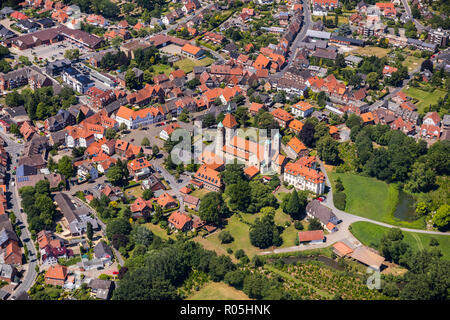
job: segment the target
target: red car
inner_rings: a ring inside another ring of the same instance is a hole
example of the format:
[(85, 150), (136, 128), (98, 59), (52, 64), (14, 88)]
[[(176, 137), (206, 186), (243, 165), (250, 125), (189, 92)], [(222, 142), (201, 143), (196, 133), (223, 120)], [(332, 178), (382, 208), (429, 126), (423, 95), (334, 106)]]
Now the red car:
[(317, 200), (320, 200), (318, 201), (323, 202), (324, 200), (324, 198), (322, 197), (318, 197)]
[(15, 165), (13, 169), (16, 170), (16, 166)]

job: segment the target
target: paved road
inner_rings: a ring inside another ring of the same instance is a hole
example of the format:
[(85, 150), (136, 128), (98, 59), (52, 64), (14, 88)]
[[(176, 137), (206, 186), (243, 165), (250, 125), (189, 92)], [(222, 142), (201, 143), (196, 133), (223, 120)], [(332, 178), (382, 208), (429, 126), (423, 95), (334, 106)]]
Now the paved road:
[[(26, 267), (26, 271), (21, 283), (17, 287), (9, 299), (16, 293), (29, 290), (33, 284), (37, 274), (35, 268), (38, 263), (37, 259), (37, 254), (35, 246), (31, 238), (26, 219), (26, 214), (20, 212), (21, 207), (19, 201), (18, 202), (19, 197), (16, 184), (14, 187), (10, 178), (8, 190), (12, 193), (11, 195), (9, 204), (10, 206), (9, 210), (14, 212), (17, 222), (21, 229), (21, 234), (20, 238), (24, 246), (28, 248), (29, 255), (28, 256), (28, 264)], [(12, 168), (17, 165), (16, 161), (17, 155), (21, 153), (25, 146), (16, 142), (11, 139), (6, 135), (0, 132), (0, 134), (7, 144), (5, 148), (9, 154), (11, 159), (11, 164), (9, 172), (11, 178)]]
[(301, 29), (292, 43), (290, 47), (289, 53), (287, 57), (288, 62), (283, 69), (276, 73), (270, 76), (271, 79), (276, 80), (282, 77), (292, 63), (294, 59), (298, 49), (300, 42), (304, 41), (307, 31), (310, 27), (312, 21), (311, 18), (311, 14), (310, 9), (309, 0), (302, 0), (303, 10), (303, 24)]
[(419, 33), (422, 32), (420, 31), (426, 28), (417, 20), (413, 18), (410, 6), (409, 5), (408, 0), (401, 0), (407, 14), (410, 19), (412, 19)]

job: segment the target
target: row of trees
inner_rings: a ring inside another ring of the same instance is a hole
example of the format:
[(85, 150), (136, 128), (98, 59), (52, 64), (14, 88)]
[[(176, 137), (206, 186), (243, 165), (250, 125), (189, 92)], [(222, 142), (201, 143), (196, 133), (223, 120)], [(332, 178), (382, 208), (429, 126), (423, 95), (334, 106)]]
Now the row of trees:
[(78, 100), (72, 88), (64, 87), (59, 94), (55, 95), (52, 87), (43, 87), (35, 90), (27, 89), (22, 90), (21, 93), (15, 90), (8, 94), (5, 99), (6, 106), (15, 107), (24, 105), (31, 120), (43, 120), (56, 114), (61, 109), (68, 109), (71, 105), (76, 104)]
[(46, 180), (42, 180), (36, 183), (35, 187), (27, 186), (20, 189), (19, 192), (22, 200), (21, 205), (26, 214), (30, 232), (34, 235), (43, 230), (52, 230), (55, 228), (56, 208), (50, 196), (50, 183)]

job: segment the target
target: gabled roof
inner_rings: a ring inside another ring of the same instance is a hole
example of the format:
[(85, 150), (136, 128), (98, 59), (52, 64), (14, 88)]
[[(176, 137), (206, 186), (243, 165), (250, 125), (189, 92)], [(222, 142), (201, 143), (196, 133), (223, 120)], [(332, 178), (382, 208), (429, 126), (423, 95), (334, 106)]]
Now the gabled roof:
[(192, 218), (191, 218), (186, 214), (179, 211), (174, 211), (176, 212), (172, 213), (168, 219), (169, 222), (174, 225), (174, 227), (180, 230), (189, 222), (192, 221)]
[(307, 150), (307, 148), (298, 138), (294, 136), (288, 143), (287, 145), (293, 149), (295, 153), (299, 154), (301, 151), (306, 150)]
[(47, 271), (45, 275), (45, 278), (55, 279), (64, 281), (66, 279), (67, 275), (67, 267), (59, 265), (52, 265)]
[(314, 230), (312, 231), (302, 231), (298, 232), (299, 241), (301, 242), (314, 241), (318, 240), (322, 240), (324, 239), (324, 235), (323, 230)]

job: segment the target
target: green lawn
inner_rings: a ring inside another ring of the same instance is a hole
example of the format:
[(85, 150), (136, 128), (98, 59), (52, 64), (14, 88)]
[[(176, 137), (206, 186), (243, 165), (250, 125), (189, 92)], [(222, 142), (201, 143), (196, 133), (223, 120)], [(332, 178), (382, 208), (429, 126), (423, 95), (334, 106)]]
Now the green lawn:
[(166, 230), (162, 229), (159, 225), (155, 225), (152, 223), (147, 223), (143, 225), (148, 228), (150, 230), (157, 236), (164, 240), (168, 240), (170, 238), (175, 239), (175, 235), (173, 232), (170, 236), (168, 235), (167, 234)]
[(439, 99), (440, 98), (445, 96), (446, 92), (442, 90), (438, 89), (429, 92), (416, 88), (412, 87), (408, 87), (408, 88), (403, 90), (404, 93), (412, 98), (419, 100), (420, 101), (416, 104), (419, 113), (424, 114), (426, 113), (426, 109), (430, 105), (436, 104)]
[(363, 217), (387, 223), (404, 227), (421, 229), (425, 227), (423, 218), (412, 222), (401, 221), (393, 216), (398, 200), (398, 191), (393, 184), (388, 184), (382, 181), (376, 179), (353, 174), (337, 173), (332, 172), (328, 174), (334, 186), (334, 180), (340, 177), (344, 185), (346, 197), (346, 206), (345, 211)]
[(425, 59), (423, 58), (418, 58), (412, 55), (408, 55), (404, 61), (403, 60), (403, 65), (407, 67), (408, 68), (408, 72), (411, 72), (419, 67)]
[(201, 199), (208, 193), (212, 191), (206, 190), (208, 189), (200, 188), (202, 189), (197, 189), (190, 193), (190, 195), (198, 198)]
[(164, 72), (166, 75), (167, 76), (174, 70), (173, 68), (167, 65), (161, 64), (152, 65), (154, 70), (153, 74), (156, 75), (160, 74), (160, 72)]
[(210, 282), (202, 288), (197, 292), (196, 292), (191, 296), (185, 300), (250, 300), (247, 295), (243, 292), (232, 287), (222, 282)]
[(186, 74), (192, 72), (194, 67), (197, 66), (207, 66), (213, 63), (214, 61), (212, 58), (206, 57), (200, 60), (195, 60), (187, 58), (178, 61), (173, 64), (177, 66), (185, 72)]
[(141, 197), (142, 197), (143, 191), (140, 184), (136, 185), (136, 186), (125, 190), (125, 193), (127, 197), (131, 195), (134, 195), (136, 198)]
[(350, 52), (349, 51), (349, 55), (352, 54), (352, 55), (357, 54), (365, 56), (370, 56), (374, 55), (378, 57), (379, 58), (385, 57), (390, 50), (391, 49), (379, 48), (381, 47), (368, 46), (364, 46), (366, 47), (361, 47), (357, 49)]
[[(431, 238), (435, 238), (439, 243), (438, 247), (442, 252), (445, 259), (450, 260), (450, 235), (434, 235), (403, 231), (405, 241), (410, 244), (413, 250), (426, 249), (430, 249), (429, 243)], [(372, 247), (377, 248), (383, 234), (387, 232), (388, 228), (367, 222), (356, 222), (351, 225), (351, 231), (353, 235), (365, 245)]]

